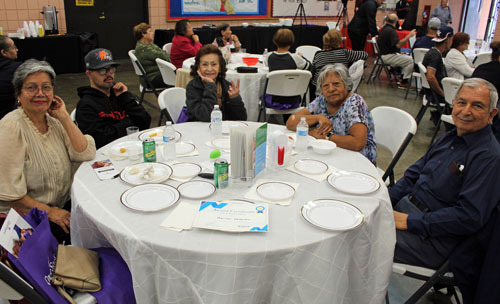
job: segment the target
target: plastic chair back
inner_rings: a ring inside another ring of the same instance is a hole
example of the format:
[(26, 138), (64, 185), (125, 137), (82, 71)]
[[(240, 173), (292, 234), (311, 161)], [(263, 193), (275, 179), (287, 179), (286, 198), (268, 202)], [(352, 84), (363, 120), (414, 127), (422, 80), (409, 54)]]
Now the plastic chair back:
[(303, 57), (310, 61), (311, 62), (313, 62), (314, 56), (316, 52), (321, 50), (320, 48), (315, 46), (309, 45), (304, 45), (296, 48), (296, 53), (302, 53)]
[(362, 76), (363, 76), (365, 60), (359, 60), (355, 62), (354, 62), (349, 69), (349, 73), (353, 84), (352, 92), (356, 92), (359, 85), (361, 81)]
[(71, 112), (70, 116), (72, 120), (72, 121), (76, 123), (76, 108)]
[(158, 102), (159, 106), (162, 111), (166, 109), (173, 120), (175, 122), (178, 118), (181, 112), (183, 106), (186, 106), (186, 89), (180, 88), (174, 87), (176, 88), (169, 88), (161, 92), (158, 98)]
[(162, 49), (167, 52), (167, 54), (171, 55), (170, 54), (172, 45), (172, 43), (167, 43), (163, 45)]
[(306, 92), (312, 75), (309, 71), (299, 70), (280, 70), (276, 71), (270, 72), (267, 75), (267, 80), (265, 93), (267, 94), (281, 96), (296, 96), (298, 95), (303, 96)]
[(175, 86), (176, 76), (176, 67), (172, 64), (171, 63), (166, 61), (159, 58), (156, 58), (155, 60), (159, 68), (160, 72), (162, 76), (163, 82), (167, 85), (171, 86)]
[(425, 55), (429, 50), (430, 49), (422, 48), (415, 48), (417, 49), (413, 49), (413, 56), (415, 64), (422, 62), (423, 59)]
[(398, 152), (408, 134), (416, 135), (417, 125), (415, 119), (408, 113), (398, 108), (386, 106), (380, 106), (370, 110), (374, 121), (376, 142), (389, 150), (393, 156)]
[(477, 55), (473, 62), (474, 67), (477, 67), (482, 64), (487, 63), (491, 61), (491, 52), (487, 52), (489, 53), (481, 53)]
[(425, 66), (420, 62), (417, 63), (417, 64), (419, 68), (419, 71), (421, 75), (422, 87), (427, 88), (425, 89), (430, 89), (430, 86), (427, 80), (426, 75), (427, 70)]
[(443, 90), (445, 95), (445, 99), (447, 103), (451, 105), (459, 89), (463, 82), (463, 80), (459, 80), (455, 78), (449, 77), (444, 77), (441, 82), (443, 86)]
[(340, 29), (338, 27), (338, 22), (330, 21), (328, 22), (326, 22), (326, 24), (329, 30), (334, 29), (338, 29), (336, 30)]
[(145, 71), (144, 69), (137, 58), (135, 54), (135, 50), (129, 50), (128, 54), (130, 58), (135, 71), (136, 75), (140, 76), (144, 76), (145, 75)]

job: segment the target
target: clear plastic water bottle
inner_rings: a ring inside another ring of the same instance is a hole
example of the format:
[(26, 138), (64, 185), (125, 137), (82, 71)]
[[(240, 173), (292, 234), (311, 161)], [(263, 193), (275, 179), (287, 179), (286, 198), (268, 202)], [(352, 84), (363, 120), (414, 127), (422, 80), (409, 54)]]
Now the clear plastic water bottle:
[(172, 121), (167, 121), (163, 131), (163, 155), (165, 160), (171, 160), (176, 158), (176, 149), (175, 130), (172, 125)]
[(265, 65), (267, 65), (267, 60), (268, 54), (269, 56), (268, 50), (269, 49), (265, 48), (263, 53), (262, 62)]
[(222, 113), (219, 108), (219, 105), (214, 105), (214, 109), (211, 113), (211, 124), (210, 126), (211, 130), (211, 134), (212, 140), (218, 138), (222, 137)]
[(309, 127), (306, 121), (306, 117), (301, 117), (300, 121), (296, 128), (296, 144), (295, 148), (297, 152), (302, 152), (306, 150), (307, 148), (308, 140), (307, 138)]

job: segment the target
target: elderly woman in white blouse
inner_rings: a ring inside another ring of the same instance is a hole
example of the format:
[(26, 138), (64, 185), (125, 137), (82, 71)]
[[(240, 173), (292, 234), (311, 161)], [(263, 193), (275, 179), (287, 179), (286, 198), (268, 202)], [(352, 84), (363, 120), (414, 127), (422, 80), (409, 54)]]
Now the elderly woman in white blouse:
[(468, 49), (470, 37), (467, 33), (459, 32), (453, 36), (453, 40), (450, 51), (447, 54), (445, 60), (444, 59), (448, 77), (452, 77), (460, 80), (464, 80), (464, 78), (469, 78), (473, 74), (474, 68), (471, 62), (467, 58), (463, 52)]
[(96, 153), (94, 139), (88, 135), (84, 136), (71, 119), (66, 109), (64, 101), (59, 97), (54, 95), (55, 72), (47, 62), (30, 59), (19, 66), (14, 75), (13, 82), (18, 102), (20, 107), (6, 115), (0, 122), (0, 166), (2, 170), (0, 177), (0, 212), (6, 212), (12, 207), (26, 213), (33, 208), (37, 208), (46, 212), (51, 223), (51, 230), (59, 241), (69, 241), (70, 218), (70, 189), (73, 175), (70, 163), (94, 159)]

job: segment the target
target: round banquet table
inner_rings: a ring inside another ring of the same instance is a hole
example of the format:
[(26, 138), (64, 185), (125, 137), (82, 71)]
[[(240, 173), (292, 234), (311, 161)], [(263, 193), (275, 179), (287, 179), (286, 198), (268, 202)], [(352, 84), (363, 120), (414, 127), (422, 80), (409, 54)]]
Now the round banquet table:
[[(369, 194), (356, 196), (339, 192), (324, 181), (318, 182), (286, 170), (265, 170), (256, 177), (298, 183), (299, 187), (290, 205), (284, 206), (269, 204), (269, 231), (264, 233), (234, 233), (194, 228), (189, 231), (177, 232), (159, 227), (176, 206), (158, 212), (143, 213), (132, 210), (121, 204), (120, 195), (132, 186), (117, 178), (100, 182), (90, 165), (93, 161), (110, 158), (103, 154), (112, 143), (98, 150), (95, 160), (83, 163), (75, 174), (72, 190), (72, 202), (71, 235), (73, 244), (87, 248), (111, 246), (117, 249), (131, 270), (137, 303), (239, 303), (382, 303), (389, 283), (395, 243), (395, 231), (392, 209), (387, 189), (382, 182), (379, 189)], [(300, 213), (302, 205), (311, 200), (325, 198), (339, 199), (353, 204), (363, 212), (366, 221), (356, 229), (342, 232), (333, 232), (320, 229), (306, 221)], [(377, 169), (360, 153), (336, 148), (330, 155), (318, 155), (311, 150), (291, 156), (290, 164), (301, 158), (315, 158), (343, 170), (363, 172), (378, 177)], [(211, 148), (204, 143), (210, 138), (209, 123), (193, 122), (173, 125), (182, 135), (180, 140), (194, 143), (200, 155), (181, 158), (176, 160), (200, 163), (207, 160)], [(247, 188), (231, 187), (214, 193), (209, 200), (243, 199)], [(114, 166), (120, 170), (132, 163), (128, 160), (113, 160)], [(268, 136), (276, 129), (285, 130), (284, 126), (268, 125)], [(169, 179), (164, 183), (176, 186), (180, 183)], [(197, 204), (201, 202), (182, 199), (179, 202)], [(114, 142), (127, 140), (123, 137)]]
[[(247, 111), (247, 121), (257, 121), (259, 112), (259, 98), (264, 94), (264, 90), (266, 78), (269, 69), (259, 64), (257, 73), (238, 73), (235, 69), (239, 66), (246, 66), (242, 61), (241, 57), (248, 56), (263, 56), (261, 55), (256, 55), (241, 53), (233, 53), (231, 57), (231, 63), (227, 64), (226, 80), (236, 83), (239, 78), (240, 82), (240, 95)], [(187, 70), (191, 70), (191, 65), (194, 64), (194, 57), (185, 60), (182, 67)]]

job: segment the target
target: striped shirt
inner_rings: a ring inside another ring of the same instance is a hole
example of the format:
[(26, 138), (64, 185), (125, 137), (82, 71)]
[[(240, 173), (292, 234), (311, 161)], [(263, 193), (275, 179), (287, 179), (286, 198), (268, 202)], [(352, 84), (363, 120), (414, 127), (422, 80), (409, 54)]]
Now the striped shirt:
[(364, 51), (355, 51), (347, 49), (335, 49), (331, 50), (323, 50), (316, 52), (312, 63), (313, 67), (313, 77), (312, 82), (316, 87), (316, 82), (319, 75), (323, 67), (329, 64), (342, 63), (349, 67), (353, 63), (358, 60), (366, 60), (368, 56), (368, 53)]

